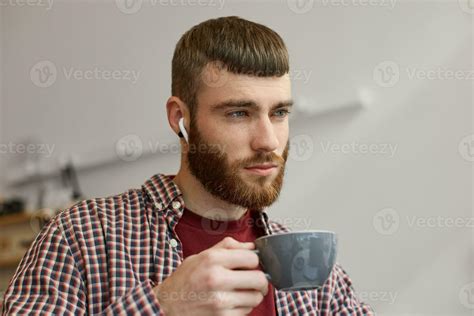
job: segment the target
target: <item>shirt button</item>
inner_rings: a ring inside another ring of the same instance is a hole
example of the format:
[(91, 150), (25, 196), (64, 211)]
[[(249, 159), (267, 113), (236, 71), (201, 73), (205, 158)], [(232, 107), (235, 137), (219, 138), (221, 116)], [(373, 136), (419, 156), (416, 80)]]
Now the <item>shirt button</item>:
[(176, 210), (180, 208), (181, 207), (181, 203), (178, 201), (174, 201), (172, 204), (172, 208)]
[(170, 245), (174, 248), (176, 248), (178, 245), (178, 243), (176, 239), (172, 238), (170, 241)]

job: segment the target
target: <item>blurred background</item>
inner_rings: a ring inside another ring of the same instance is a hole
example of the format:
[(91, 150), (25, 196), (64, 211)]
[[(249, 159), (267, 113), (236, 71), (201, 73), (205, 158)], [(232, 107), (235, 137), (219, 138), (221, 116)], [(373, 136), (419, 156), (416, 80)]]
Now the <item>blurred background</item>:
[(269, 210), (270, 217), (295, 229), (328, 229), (338, 232), (340, 245), (338, 259), (351, 277), (360, 298), (372, 305), (379, 315), (474, 315), (474, 229), (473, 196), (474, 132), (473, 125), (473, 31), (474, 1), (451, 0), (285, 0), (277, 1), (165, 0), (70, 1), (46, 0), (0, 0), (0, 292), (2, 296), (21, 258), (44, 223), (59, 210), (81, 199), (112, 195), (140, 185), (155, 173), (175, 174), (179, 168), (180, 154), (179, 141), (167, 123), (165, 103), (170, 94), (172, 53), (179, 37), (193, 25), (213, 17), (235, 15), (267, 25), (279, 33), (287, 44), (290, 54), (292, 88), (296, 105), (290, 121), (291, 149), (282, 196)]

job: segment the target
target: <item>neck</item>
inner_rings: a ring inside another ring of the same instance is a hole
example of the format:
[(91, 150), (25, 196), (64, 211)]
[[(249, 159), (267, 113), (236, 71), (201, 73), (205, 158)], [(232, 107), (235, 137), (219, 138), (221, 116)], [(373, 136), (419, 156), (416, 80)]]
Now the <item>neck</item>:
[(231, 204), (216, 197), (208, 192), (202, 185), (200, 181), (187, 171), (180, 169), (173, 181), (179, 188), (183, 196), (185, 206), (193, 212), (203, 217), (213, 219), (224, 221), (238, 220), (246, 213), (247, 209), (237, 205)]

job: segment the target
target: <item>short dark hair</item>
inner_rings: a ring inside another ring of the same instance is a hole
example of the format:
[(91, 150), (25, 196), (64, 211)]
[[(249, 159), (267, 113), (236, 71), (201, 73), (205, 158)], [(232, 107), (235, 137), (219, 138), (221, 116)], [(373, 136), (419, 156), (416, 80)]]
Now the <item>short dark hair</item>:
[(195, 113), (197, 106), (197, 93), (202, 82), (201, 77), (204, 67), (210, 63), (218, 66), (232, 73), (253, 75), (261, 77), (280, 76), (289, 73), (289, 55), (283, 39), (273, 30), (263, 25), (234, 16), (230, 16), (207, 20), (193, 27), (184, 33), (176, 45), (172, 61), (172, 95), (178, 97), (188, 105), (191, 115)]

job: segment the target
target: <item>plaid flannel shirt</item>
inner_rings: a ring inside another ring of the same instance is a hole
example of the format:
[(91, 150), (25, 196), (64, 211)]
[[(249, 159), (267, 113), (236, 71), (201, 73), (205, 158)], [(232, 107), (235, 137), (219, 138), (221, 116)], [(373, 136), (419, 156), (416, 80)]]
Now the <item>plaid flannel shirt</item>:
[[(119, 195), (83, 201), (55, 216), (41, 231), (21, 261), (5, 293), (3, 314), (48, 314), (71, 315), (97, 314), (118, 315), (163, 315), (159, 302), (151, 289), (165, 279), (179, 266), (183, 259), (182, 246), (174, 231), (175, 227), (183, 212), (184, 202), (178, 187), (172, 180), (174, 176), (159, 174), (150, 179), (139, 189), (133, 189)], [(354, 293), (350, 278), (337, 263), (322, 289), (287, 292), (275, 290), (275, 302), (278, 315), (375, 315), (370, 307), (358, 300)], [(268, 219), (268, 215), (263, 210), (260, 215), (265, 224), (266, 235), (288, 231), (285, 227)]]

